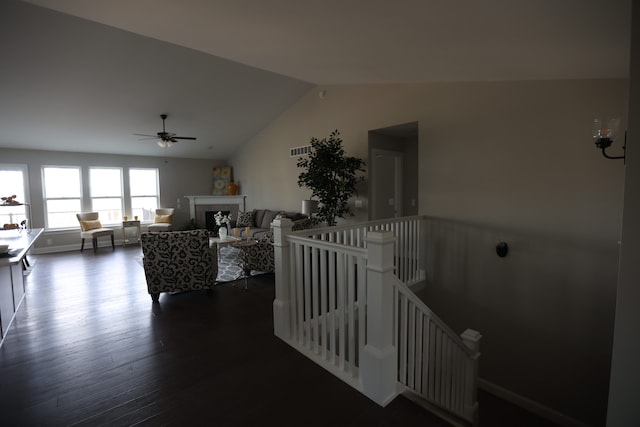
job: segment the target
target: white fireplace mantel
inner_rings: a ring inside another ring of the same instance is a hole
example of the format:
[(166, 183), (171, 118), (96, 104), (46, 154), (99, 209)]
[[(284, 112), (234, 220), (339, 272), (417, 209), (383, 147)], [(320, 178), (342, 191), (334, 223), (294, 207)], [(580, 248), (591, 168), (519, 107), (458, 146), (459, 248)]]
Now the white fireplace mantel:
[(189, 200), (190, 218), (195, 218), (196, 214), (196, 206), (201, 205), (237, 205), (239, 211), (245, 211), (245, 203), (246, 195), (229, 195), (225, 196), (205, 195), (194, 195), (190, 196), (183, 196)]

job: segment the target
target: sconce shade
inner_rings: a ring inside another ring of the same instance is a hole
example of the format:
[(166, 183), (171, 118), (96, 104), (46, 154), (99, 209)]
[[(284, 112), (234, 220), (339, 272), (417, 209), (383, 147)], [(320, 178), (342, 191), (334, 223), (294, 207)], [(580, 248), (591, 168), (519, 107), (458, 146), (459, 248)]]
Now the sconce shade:
[(316, 200), (304, 200), (302, 201), (301, 212), (303, 214), (309, 216), (314, 213), (318, 212), (318, 201)]
[[(597, 147), (602, 150), (603, 156), (609, 159), (625, 159), (625, 155), (619, 156), (611, 156), (605, 151), (613, 144), (613, 140), (616, 136), (618, 131), (620, 120), (619, 118), (613, 118), (608, 120), (606, 124), (598, 118), (595, 118), (592, 123), (592, 136)], [(625, 143), (623, 147), (623, 152), (626, 148), (626, 133), (625, 135)]]
[(616, 118), (609, 119), (606, 124), (601, 120), (599, 118), (595, 118), (593, 122), (592, 129), (592, 135), (594, 139), (608, 139), (613, 140), (616, 136), (619, 127), (620, 119)]

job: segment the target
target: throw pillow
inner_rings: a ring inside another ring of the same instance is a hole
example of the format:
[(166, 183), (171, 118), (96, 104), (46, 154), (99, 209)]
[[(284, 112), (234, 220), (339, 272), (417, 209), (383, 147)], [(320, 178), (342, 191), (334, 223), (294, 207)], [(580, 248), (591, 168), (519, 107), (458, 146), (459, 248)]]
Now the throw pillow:
[(253, 211), (249, 212), (244, 212), (240, 211), (239, 210), (237, 219), (236, 224), (237, 227), (241, 227), (254, 226), (254, 213)]
[(262, 221), (264, 217), (266, 210), (262, 209), (255, 209), (253, 210), (254, 214), (254, 222), (253, 226), (258, 227), (256, 228), (261, 228)]
[(102, 228), (101, 222), (98, 220), (87, 220), (85, 221), (80, 221), (81, 230), (84, 231), (90, 231), (90, 230)]
[(269, 229), (271, 225), (271, 223), (280, 212), (277, 211), (265, 210), (264, 216), (261, 223), (260, 228)]
[(170, 224), (171, 222), (172, 215), (168, 214), (170, 215), (155, 215), (154, 219), (154, 223), (158, 224), (159, 223), (163, 223)]

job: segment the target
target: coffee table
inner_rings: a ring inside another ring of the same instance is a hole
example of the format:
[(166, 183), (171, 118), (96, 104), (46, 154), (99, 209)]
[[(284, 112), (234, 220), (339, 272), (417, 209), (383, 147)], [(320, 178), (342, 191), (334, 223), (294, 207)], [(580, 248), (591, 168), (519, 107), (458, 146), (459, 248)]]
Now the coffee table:
[(220, 261), (220, 249), (225, 246), (227, 246), (239, 241), (241, 239), (231, 236), (227, 236), (225, 237), (210, 237), (209, 240), (209, 245), (211, 248), (214, 244), (218, 246), (217, 247), (218, 261)]
[(241, 250), (242, 270), (244, 274), (245, 289), (248, 289), (248, 284), (247, 280), (250, 275), (250, 271), (248, 255), (246, 249), (257, 244), (257, 240), (251, 239), (239, 239), (231, 245), (240, 249)]

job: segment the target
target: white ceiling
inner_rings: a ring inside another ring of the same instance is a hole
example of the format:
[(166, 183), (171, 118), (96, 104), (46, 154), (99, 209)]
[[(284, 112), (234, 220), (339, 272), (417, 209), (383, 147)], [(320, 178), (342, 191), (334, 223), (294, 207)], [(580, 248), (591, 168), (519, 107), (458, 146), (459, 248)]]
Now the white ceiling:
[(197, 136), (197, 142), (182, 142), (171, 148), (171, 156), (197, 158), (226, 158), (315, 85), (463, 81), (491, 81), (586, 78), (628, 78), (631, 0), (376, 0), (238, 0), (216, 1), (194, 0), (120, 0), (98, 1), (76, 0), (3, 0), (0, 6), (0, 147), (40, 148), (69, 151), (100, 152), (153, 156), (165, 154), (151, 141), (139, 141), (131, 134), (161, 131), (160, 113), (168, 113), (167, 130), (185, 136)]

